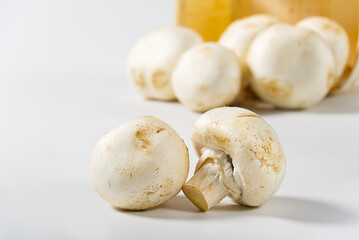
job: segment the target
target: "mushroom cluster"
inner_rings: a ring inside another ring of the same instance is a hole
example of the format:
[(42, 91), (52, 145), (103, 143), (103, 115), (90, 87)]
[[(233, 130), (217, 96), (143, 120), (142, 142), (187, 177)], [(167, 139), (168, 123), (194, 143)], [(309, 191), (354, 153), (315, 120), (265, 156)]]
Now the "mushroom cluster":
[(186, 184), (189, 168), (188, 150), (183, 140), (168, 124), (154, 117), (142, 117), (131, 120), (105, 134), (96, 144), (91, 155), (90, 171), (93, 184), (100, 196), (113, 206), (129, 210), (142, 210), (154, 207), (165, 202), (173, 197), (182, 189), (187, 198), (202, 211), (207, 211), (228, 196), (236, 203), (248, 206), (259, 206), (265, 203), (276, 193), (284, 178), (286, 170), (286, 158), (278, 136), (268, 123), (254, 112), (238, 107), (223, 107), (245, 100), (245, 94), (252, 91), (261, 99), (283, 109), (304, 109), (315, 105), (330, 93), (342, 92), (359, 72), (359, 63), (351, 73), (347, 74), (350, 43), (345, 29), (337, 23), (324, 17), (311, 17), (303, 19), (295, 25), (285, 24), (274, 16), (259, 14), (235, 21), (225, 30), (217, 43), (211, 42), (204, 43), (200, 35), (191, 29), (179, 26), (163, 27), (152, 32), (140, 39), (131, 51), (127, 64), (127, 74), (138, 91), (144, 98), (169, 101), (176, 100), (195, 111), (205, 112), (194, 124), (191, 137), (195, 151), (199, 158), (193, 177)]
[(199, 35), (191, 29), (178, 26), (165, 27), (150, 33), (138, 41), (130, 53), (127, 66), (128, 75), (140, 93), (146, 98), (161, 100), (177, 100), (194, 111), (203, 112), (214, 108), (242, 103), (245, 99), (246, 93), (253, 92), (261, 99), (281, 109), (303, 109), (311, 107), (318, 103), (330, 93), (339, 92), (346, 88), (353, 77), (347, 74), (350, 44), (348, 35), (343, 27), (334, 21), (324, 17), (314, 16), (303, 19), (295, 25), (284, 23), (275, 17), (267, 14), (257, 14), (235, 21), (228, 26), (217, 42), (204, 43)]
[(140, 117), (127, 122), (105, 134), (96, 144), (92, 153), (90, 165), (90, 173), (94, 187), (100, 196), (113, 206), (128, 210), (143, 210), (154, 207), (172, 198), (182, 189), (187, 198), (205, 212), (227, 196), (237, 203), (249, 206), (260, 206), (270, 199), (280, 186), (285, 174), (286, 166), (286, 159), (278, 137), (272, 128), (259, 116), (253, 112), (242, 108), (234, 107), (223, 107), (210, 110), (201, 116), (193, 126), (191, 141), (199, 158), (194, 176), (185, 184), (189, 169), (189, 160), (187, 147), (181, 138), (169, 125), (154, 117)]

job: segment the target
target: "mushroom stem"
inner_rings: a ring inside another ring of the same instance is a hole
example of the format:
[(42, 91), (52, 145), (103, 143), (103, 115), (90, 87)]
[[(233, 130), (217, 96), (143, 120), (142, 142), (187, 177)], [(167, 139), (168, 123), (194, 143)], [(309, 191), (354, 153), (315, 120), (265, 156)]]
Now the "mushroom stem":
[(218, 203), (224, 198), (228, 195), (227, 189), (223, 186), (219, 180), (219, 174), (217, 166), (213, 159), (208, 158), (202, 166), (197, 170), (192, 178), (184, 185), (182, 190), (188, 199), (202, 211), (206, 211)]

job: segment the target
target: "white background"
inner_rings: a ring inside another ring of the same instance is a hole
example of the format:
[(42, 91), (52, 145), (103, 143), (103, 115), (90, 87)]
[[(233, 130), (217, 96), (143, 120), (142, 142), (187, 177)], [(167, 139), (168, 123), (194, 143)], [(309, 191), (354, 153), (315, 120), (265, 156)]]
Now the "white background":
[(280, 137), (287, 156), (287, 176), (278, 193), (266, 204), (259, 208), (248, 208), (235, 205), (226, 200), (208, 212), (202, 214), (181, 194), (168, 202), (152, 210), (140, 212), (124, 212), (115, 210), (99, 197), (92, 187), (89, 176), (89, 160), (91, 151), (96, 141), (107, 131), (134, 117), (145, 115), (153, 115), (167, 122), (182, 136), (189, 147), (191, 164), (190, 177), (197, 159), (190, 143), (190, 131), (192, 125), (199, 115), (176, 103), (146, 101), (136, 94), (124, 75), (125, 61), (131, 47), (140, 36), (157, 27), (173, 23), (175, 4), (173, 0), (89, 1), (12, 1), (0, 0), (0, 239), (204, 239), (205, 235), (209, 239), (298, 239), (359, 239), (359, 91), (328, 98), (312, 109), (296, 112), (256, 109), (276, 130)]

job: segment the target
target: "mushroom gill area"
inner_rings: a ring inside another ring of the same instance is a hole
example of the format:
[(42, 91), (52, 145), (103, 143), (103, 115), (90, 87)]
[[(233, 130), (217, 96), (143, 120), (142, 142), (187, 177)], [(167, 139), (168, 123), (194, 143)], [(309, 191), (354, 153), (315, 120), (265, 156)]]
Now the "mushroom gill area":
[(235, 170), (231, 156), (225, 152), (221, 150), (215, 150), (216, 152), (216, 158), (214, 159), (218, 169), (219, 173), (219, 179), (222, 185), (228, 190), (230, 198), (237, 199), (241, 198), (241, 188), (242, 186), (241, 181), (236, 180), (238, 179), (242, 179), (239, 177), (235, 179), (235, 174), (238, 174)]

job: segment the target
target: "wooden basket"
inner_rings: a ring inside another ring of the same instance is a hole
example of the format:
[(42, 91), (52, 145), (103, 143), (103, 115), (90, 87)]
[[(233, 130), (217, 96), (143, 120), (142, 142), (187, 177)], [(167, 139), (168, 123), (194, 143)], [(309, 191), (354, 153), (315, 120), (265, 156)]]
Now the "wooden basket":
[(359, 77), (359, 62), (358, 58), (359, 54), (358, 46), (359, 24), (359, 0), (177, 0), (176, 19), (177, 24), (189, 27), (199, 32), (206, 41), (216, 41), (228, 25), (234, 20), (255, 14), (262, 13), (268, 13), (276, 16), (281, 20), (293, 24), (306, 17), (311, 16), (322, 16), (330, 18), (342, 25), (348, 33), (350, 40), (350, 54), (347, 67), (346, 72), (344, 77), (348, 78), (348, 83)]

